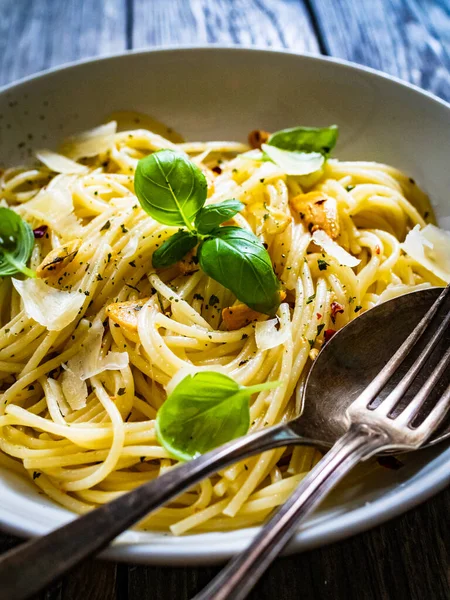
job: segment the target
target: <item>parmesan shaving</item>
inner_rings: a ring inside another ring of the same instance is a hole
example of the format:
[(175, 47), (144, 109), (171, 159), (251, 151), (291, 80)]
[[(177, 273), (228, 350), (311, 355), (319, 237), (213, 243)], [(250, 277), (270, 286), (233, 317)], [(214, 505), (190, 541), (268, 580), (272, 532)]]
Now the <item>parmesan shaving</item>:
[(288, 327), (281, 327), (278, 318), (274, 318), (266, 321), (256, 323), (255, 328), (255, 338), (258, 349), (262, 351), (277, 347), (285, 343), (289, 338), (290, 332)]
[(85, 380), (98, 374), (108, 370), (119, 370), (125, 368), (129, 363), (128, 353), (124, 352), (109, 352), (105, 357), (101, 357), (101, 349), (104, 333), (104, 329), (100, 320), (96, 320), (92, 325), (86, 338), (82, 345), (81, 350), (72, 358), (67, 362), (67, 367), (81, 379)]
[(115, 120), (100, 126), (99, 126), (75, 136), (66, 139), (61, 148), (62, 153), (74, 160), (84, 157), (93, 157), (110, 150), (114, 142), (114, 137), (117, 130), (117, 124)]
[[(39, 192), (32, 200), (18, 207), (17, 212), (23, 217), (36, 220), (40, 224), (44, 223), (50, 226), (52, 233), (56, 232), (61, 239), (71, 239), (81, 237), (82, 227), (74, 212), (73, 200), (69, 182), (66, 182), (65, 186), (57, 187)], [(71, 176), (59, 175), (55, 180), (61, 177), (64, 181), (67, 179), (72, 180)]]
[(440, 279), (446, 283), (450, 283), (450, 233), (431, 224), (427, 224), (422, 230), (418, 224), (408, 233), (404, 242), (401, 246), (405, 253)]
[(62, 365), (64, 371), (61, 377), (61, 386), (65, 399), (73, 411), (74, 410), (79, 410), (85, 407), (88, 395), (88, 390), (86, 382), (80, 378), (79, 373), (77, 373), (63, 364)]
[(63, 174), (70, 174), (83, 173), (87, 172), (88, 168), (60, 154), (42, 148), (35, 153), (36, 157), (46, 166), (52, 171)]
[(38, 220), (53, 226), (53, 222), (61, 217), (65, 217), (73, 213), (74, 209), (72, 195), (68, 190), (64, 191), (60, 189), (54, 189), (50, 190), (43, 190), (36, 195), (33, 199), (20, 207), (22, 213), (24, 212)]
[(61, 387), (60, 382), (48, 376), (47, 382), (47, 386), (48, 385), (55, 398), (56, 402), (61, 413), (65, 418), (70, 411), (70, 405), (66, 401), (63, 394)]
[(12, 278), (13, 285), (21, 297), (24, 305), (24, 309), (27, 316), (46, 328), (50, 331), (59, 331), (63, 329), (68, 325), (76, 318), (86, 299), (86, 297), (78, 292), (70, 292), (53, 288), (40, 279), (32, 279), (20, 280)]
[(281, 149), (267, 144), (263, 144), (262, 149), (266, 155), (282, 169), (286, 175), (299, 176), (308, 175), (317, 171), (322, 168), (325, 160), (321, 153), (313, 152), (294, 152)]
[(124, 352), (114, 352), (110, 351), (105, 357), (101, 357), (101, 349), (104, 332), (104, 327), (98, 318), (92, 325), (78, 353), (68, 361), (66, 365), (63, 364), (64, 371), (61, 384), (64, 395), (68, 403), (73, 410), (78, 410), (86, 406), (86, 402), (88, 395), (88, 391), (86, 380), (108, 370), (119, 370), (125, 368), (129, 363), (128, 353)]
[(335, 242), (322, 230), (316, 230), (312, 236), (312, 241), (323, 249), (327, 255), (337, 260), (340, 265), (354, 267), (358, 265), (361, 261), (349, 253), (343, 248)]

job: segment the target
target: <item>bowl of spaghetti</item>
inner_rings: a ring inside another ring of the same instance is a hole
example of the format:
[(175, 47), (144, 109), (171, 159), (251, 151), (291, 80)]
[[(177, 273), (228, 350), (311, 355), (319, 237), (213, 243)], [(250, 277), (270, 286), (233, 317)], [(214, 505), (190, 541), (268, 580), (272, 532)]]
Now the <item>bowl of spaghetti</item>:
[[(450, 280), (449, 142), (450, 108), (446, 103), (401, 81), (340, 61), (275, 51), (212, 47), (139, 52), (75, 64), (36, 76), (0, 90), (1, 138), (0, 221), (0, 521), (5, 529), (27, 537), (41, 534), (226, 441), (295, 416), (300, 409), (296, 393), (321, 348), (339, 328), (378, 303), (414, 290), (443, 285)], [(198, 564), (223, 560), (242, 549), (257, 529), (322, 456), (316, 448), (275, 449), (233, 466), (202, 482), (118, 538), (105, 557), (159, 564)], [(450, 450), (444, 444), (404, 457), (390, 470), (376, 463), (362, 466), (299, 531), (289, 550), (303, 550), (353, 534), (408, 509), (445, 486), (449, 480)], [(215, 396), (206, 412), (193, 407), (200, 397)], [(225, 397), (216, 390), (228, 385)]]

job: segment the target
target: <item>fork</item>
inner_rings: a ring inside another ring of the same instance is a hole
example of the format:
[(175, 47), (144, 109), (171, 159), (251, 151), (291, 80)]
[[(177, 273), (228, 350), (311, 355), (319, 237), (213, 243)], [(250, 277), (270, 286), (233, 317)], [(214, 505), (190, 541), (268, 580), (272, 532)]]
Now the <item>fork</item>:
[(450, 361), (450, 347), (446, 351), (421, 388), (407, 404), (398, 411), (399, 405), (434, 351), (449, 325), (450, 315), (449, 311), (404, 375), (383, 400), (375, 405), (375, 401), (430, 325), (438, 308), (450, 294), (448, 285), (425, 316), (379, 373), (348, 408), (346, 414), (348, 429), (314, 468), (302, 481), (286, 502), (258, 534), (249, 547), (231, 561), (194, 600), (243, 600), (276, 557), (283, 550), (295, 533), (298, 525), (313, 511), (329, 492), (356, 464), (384, 451), (408, 451), (420, 448), (442, 421), (450, 405), (450, 384), (435, 405), (417, 427), (413, 425), (430, 394), (441, 380)]

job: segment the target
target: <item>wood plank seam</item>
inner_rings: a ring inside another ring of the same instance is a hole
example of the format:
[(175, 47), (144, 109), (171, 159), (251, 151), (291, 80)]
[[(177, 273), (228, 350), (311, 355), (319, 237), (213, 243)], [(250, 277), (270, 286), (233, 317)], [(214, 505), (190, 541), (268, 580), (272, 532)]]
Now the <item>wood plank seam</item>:
[(321, 54), (328, 56), (330, 56), (329, 48), (326, 42), (326, 39), (323, 33), (319, 23), (319, 19), (318, 15), (315, 10), (311, 0), (304, 0), (304, 5), (309, 15), (309, 17), (313, 31), (316, 37), (319, 48)]
[(125, 29), (126, 43), (126, 49), (129, 50), (133, 49), (133, 37), (134, 15), (134, 4), (133, 0), (124, 0), (125, 4), (125, 9), (126, 25)]

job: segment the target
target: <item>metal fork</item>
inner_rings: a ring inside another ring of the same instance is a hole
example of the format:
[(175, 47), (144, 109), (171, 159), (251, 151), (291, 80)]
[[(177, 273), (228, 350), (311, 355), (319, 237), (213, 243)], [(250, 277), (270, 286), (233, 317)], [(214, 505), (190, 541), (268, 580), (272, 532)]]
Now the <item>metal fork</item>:
[(370, 384), (348, 408), (346, 414), (348, 430), (308, 475), (302, 481), (287, 501), (256, 537), (249, 548), (234, 558), (202, 592), (195, 596), (194, 600), (243, 600), (272, 562), (285, 547), (296, 531), (297, 526), (313, 511), (335, 485), (358, 463), (384, 451), (415, 450), (422, 446), (442, 421), (450, 405), (450, 384), (445, 390), (433, 408), (416, 428), (413, 424), (430, 395), (442, 378), (450, 361), (450, 347), (445, 353), (426, 380), (422, 387), (404, 407), (398, 405), (428, 361), (449, 325), (450, 313), (449, 311), (407, 371), (397, 384), (379, 404), (375, 406), (375, 400), (425, 332), (433, 319), (438, 308), (449, 294), (448, 285), (431, 309)]

